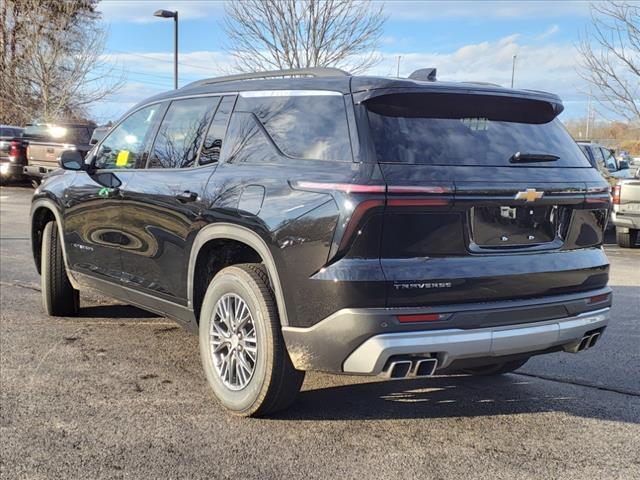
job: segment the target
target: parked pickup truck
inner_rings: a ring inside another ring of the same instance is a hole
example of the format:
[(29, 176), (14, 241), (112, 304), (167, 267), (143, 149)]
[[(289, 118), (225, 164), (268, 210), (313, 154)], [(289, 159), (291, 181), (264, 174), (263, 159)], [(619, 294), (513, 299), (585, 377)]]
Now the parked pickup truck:
[(23, 139), (27, 145), (27, 153), (28, 165), (24, 167), (24, 173), (28, 176), (37, 181), (47, 173), (58, 168), (58, 161), (62, 152), (66, 150), (75, 150), (80, 152), (82, 156), (91, 149), (90, 140), (95, 126), (86, 124), (59, 123), (61, 124), (31, 124), (26, 127), (23, 134)]
[(21, 135), (22, 137), (22, 128), (8, 125), (0, 125), (0, 182), (21, 178), (24, 165), (26, 164), (26, 158), (22, 144)]
[(620, 180), (614, 188), (613, 203), (612, 221), (616, 228), (616, 234), (617, 242), (621, 247), (632, 248), (636, 246), (640, 229), (640, 170), (637, 170), (634, 178)]

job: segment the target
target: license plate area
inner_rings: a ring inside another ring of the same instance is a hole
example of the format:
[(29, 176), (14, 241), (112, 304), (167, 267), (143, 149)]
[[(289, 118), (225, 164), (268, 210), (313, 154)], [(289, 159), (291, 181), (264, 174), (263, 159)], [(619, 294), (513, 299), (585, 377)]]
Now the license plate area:
[(475, 207), (471, 208), (471, 236), (472, 242), (479, 247), (491, 248), (510, 247), (524, 247), (550, 243), (554, 241), (558, 234), (559, 211), (557, 206), (553, 205), (539, 206), (524, 206), (494, 205), (490, 206)]

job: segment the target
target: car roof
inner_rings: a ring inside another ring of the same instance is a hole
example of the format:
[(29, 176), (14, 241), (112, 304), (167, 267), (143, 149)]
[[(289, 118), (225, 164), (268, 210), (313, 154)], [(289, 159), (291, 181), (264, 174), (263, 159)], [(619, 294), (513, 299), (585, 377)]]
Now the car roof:
[[(293, 76), (293, 77), (237, 79), (237, 76), (207, 79), (191, 83), (179, 89), (165, 92), (149, 98), (135, 106), (132, 111), (143, 105), (181, 97), (214, 94), (237, 93), (245, 91), (284, 90), (322, 90), (335, 91), (345, 94), (353, 93), (357, 104), (373, 97), (389, 93), (413, 92), (436, 93), (483, 94), (521, 98), (543, 101), (554, 104), (559, 114), (563, 108), (561, 99), (557, 95), (540, 91), (511, 89), (492, 84), (477, 82), (457, 82), (425, 81), (406, 78), (396, 78), (373, 76), (352, 76), (344, 73), (342, 75), (310, 77)], [(230, 78), (226, 82), (223, 78)]]

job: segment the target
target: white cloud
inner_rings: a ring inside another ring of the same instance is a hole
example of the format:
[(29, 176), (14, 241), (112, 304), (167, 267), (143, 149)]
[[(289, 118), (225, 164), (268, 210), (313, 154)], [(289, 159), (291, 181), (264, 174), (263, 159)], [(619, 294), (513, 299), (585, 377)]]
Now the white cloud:
[(545, 1), (420, 1), (389, 0), (385, 1), (385, 9), (392, 20), (415, 21), (420, 21), (436, 19), (469, 18), (490, 19), (503, 18), (501, 19), (517, 18), (536, 19), (557, 17), (566, 15), (577, 16), (587, 16), (589, 12), (589, 2), (580, 0), (568, 2)]
[(513, 55), (517, 55), (516, 64), (515, 87), (550, 91), (559, 95), (565, 100), (580, 101), (587, 100), (580, 90), (584, 87), (584, 82), (576, 73), (578, 57), (572, 44), (550, 44), (539, 46), (535, 45), (519, 44), (517, 34), (492, 42), (484, 42), (466, 45), (452, 52), (444, 53), (409, 53), (399, 52), (391, 54), (382, 54), (383, 61), (371, 71), (372, 74), (385, 75), (395, 75), (397, 58), (401, 54), (401, 76), (407, 76), (416, 69), (426, 67), (436, 67), (438, 71), (438, 79), (445, 81), (478, 81), (494, 83), (506, 86), (510, 86)]
[(554, 24), (549, 27), (546, 31), (536, 37), (537, 40), (542, 40), (547, 39), (553, 36), (560, 31), (560, 27), (556, 24)]
[(163, 19), (154, 17), (153, 14), (156, 10), (161, 9), (173, 11), (179, 11), (179, 20), (185, 20), (207, 18), (216, 18), (221, 16), (224, 11), (224, 3), (219, 1), (182, 1), (170, 0), (165, 2), (151, 1), (107, 0), (102, 0), (97, 8), (102, 14), (103, 20), (108, 23), (113, 22), (122, 22), (145, 23), (156, 21), (163, 21)]

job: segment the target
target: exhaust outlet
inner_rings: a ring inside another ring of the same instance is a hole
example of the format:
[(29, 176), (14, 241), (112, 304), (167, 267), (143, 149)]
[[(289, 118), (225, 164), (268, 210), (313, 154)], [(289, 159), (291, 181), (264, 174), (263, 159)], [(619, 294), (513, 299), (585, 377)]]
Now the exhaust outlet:
[(433, 358), (423, 359), (416, 362), (416, 366), (414, 372), (414, 377), (425, 377), (432, 376), (434, 373), (438, 363), (437, 359)]
[(413, 365), (411, 361), (407, 360), (403, 360), (399, 361), (395, 361), (391, 363), (387, 371), (385, 376), (388, 378), (395, 379), (403, 378), (407, 377)]
[(578, 347), (577, 351), (580, 352), (588, 348), (591, 336), (586, 336), (582, 338)]
[(600, 336), (600, 333), (596, 333), (592, 335), (591, 336), (589, 340), (589, 344), (587, 348), (589, 348), (594, 347)]

